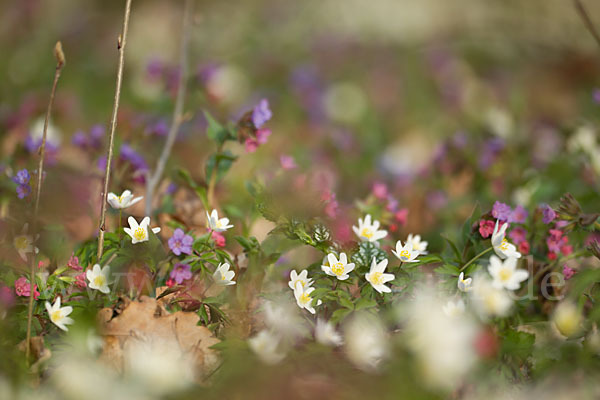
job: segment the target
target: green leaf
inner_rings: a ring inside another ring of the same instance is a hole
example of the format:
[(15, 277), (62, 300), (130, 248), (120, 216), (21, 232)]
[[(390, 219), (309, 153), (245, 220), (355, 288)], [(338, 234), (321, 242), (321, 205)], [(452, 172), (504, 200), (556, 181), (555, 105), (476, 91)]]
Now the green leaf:
[(221, 153), (215, 153), (209, 157), (206, 163), (205, 171), (207, 179), (211, 178), (213, 173), (215, 173), (217, 182), (223, 178), (223, 177), (231, 167), (233, 164), (233, 162), (238, 158), (229, 151), (227, 150)]
[(341, 321), (352, 312), (352, 310), (347, 308), (341, 308), (343, 309), (339, 309), (334, 312), (333, 313), (330, 319), (331, 322), (335, 324)]
[(342, 305), (342, 306), (352, 310), (354, 309), (354, 305), (351, 300), (345, 297), (341, 296), (339, 296), (338, 299), (339, 304)]
[(370, 299), (365, 297), (361, 297), (358, 301), (355, 306), (356, 311), (363, 309), (375, 307), (377, 303), (374, 299)]
[(535, 335), (520, 331), (510, 330), (506, 332), (503, 338), (502, 347), (502, 352), (518, 358), (522, 360), (526, 360), (531, 355), (535, 341)]
[(450, 246), (455, 256), (455, 260), (460, 263), (462, 264), (462, 256), (455, 243), (445, 236), (443, 234), (442, 237)]
[(208, 124), (207, 129), (207, 137), (212, 140), (216, 142), (219, 147), (222, 146), (225, 141), (230, 140), (235, 138), (228, 129), (221, 124), (212, 117), (209, 113), (205, 111), (204, 114)]
[(370, 268), (372, 260), (374, 259), (379, 262), (387, 258), (387, 254), (373, 243), (369, 242), (361, 242), (359, 245), (358, 250), (351, 256), (351, 260), (360, 267), (366, 268)]
[(461, 273), (458, 267), (451, 264), (445, 264), (440, 267), (436, 268), (434, 271), (440, 274), (448, 275), (457, 276)]

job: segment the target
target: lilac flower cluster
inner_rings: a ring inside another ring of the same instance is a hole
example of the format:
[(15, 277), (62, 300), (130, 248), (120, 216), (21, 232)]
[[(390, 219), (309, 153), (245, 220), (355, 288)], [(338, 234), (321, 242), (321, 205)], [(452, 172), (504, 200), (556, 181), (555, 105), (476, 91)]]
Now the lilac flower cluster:
[[(45, 149), (45, 160), (50, 164), (55, 164), (57, 160), (57, 154), (59, 149), (58, 145), (48, 140), (47, 139)], [(35, 139), (30, 135), (28, 135), (25, 140), (24, 145), (25, 149), (31, 154), (34, 154), (38, 152), (42, 144), (43, 138)]]
[(28, 196), (31, 192), (31, 187), (29, 184), (31, 178), (29, 173), (26, 169), (22, 169), (16, 173), (16, 174), (12, 179), (17, 185), (16, 191), (19, 199), (23, 199)]
[(267, 122), (272, 118), (272, 112), (269, 107), (268, 99), (262, 99), (254, 108), (252, 112), (252, 121), (257, 130), (259, 129)]
[(135, 180), (141, 183), (145, 183), (145, 176), (147, 171), (149, 171), (149, 167), (144, 158), (137, 152), (127, 143), (123, 143), (120, 148), (120, 159), (130, 163), (134, 169), (134, 174)]
[(189, 279), (192, 278), (191, 266), (183, 263), (177, 263), (174, 267), (170, 273), (170, 277), (176, 284), (180, 284)]
[(528, 212), (521, 205), (517, 206), (514, 210), (508, 205), (499, 201), (496, 201), (492, 209), (492, 216), (502, 222), (515, 223), (525, 223), (528, 216)]

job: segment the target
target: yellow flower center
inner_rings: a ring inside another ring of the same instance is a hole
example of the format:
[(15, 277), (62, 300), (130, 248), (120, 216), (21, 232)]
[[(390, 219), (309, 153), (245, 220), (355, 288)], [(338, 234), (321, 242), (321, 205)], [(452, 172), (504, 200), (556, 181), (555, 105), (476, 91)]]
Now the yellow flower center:
[(509, 280), (510, 279), (512, 275), (512, 271), (506, 268), (502, 268), (499, 272), (499, 276), (500, 280), (504, 282)]
[(383, 274), (380, 272), (375, 272), (371, 274), (371, 282), (375, 285), (379, 285), (383, 284)]
[(508, 250), (508, 242), (505, 237), (502, 241), (502, 242), (499, 247), (500, 247), (500, 249), (505, 251)]
[(372, 230), (368, 228), (363, 228), (361, 232), (361, 236), (364, 237), (366, 237), (368, 239), (372, 238), (373, 234)]
[(120, 195), (118, 198), (119, 203), (122, 204), (123, 202), (123, 195)]
[(102, 287), (106, 282), (106, 280), (104, 276), (103, 275), (99, 275), (94, 278), (93, 282), (95, 286)]
[(29, 245), (29, 241), (27, 236), (23, 235), (19, 236), (17, 236), (14, 240), (14, 244), (18, 251), (19, 250), (26, 250), (26, 249)]
[(223, 226), (221, 221), (219, 220), (217, 220), (215, 224), (215, 227), (219, 229), (223, 228), (221, 227)]
[(50, 316), (51, 317), (51, 321), (54, 322), (58, 321), (58, 320), (62, 319), (62, 312), (59, 308), (59, 310), (53, 311)]
[(407, 250), (402, 250), (400, 253), (400, 257), (403, 259), (409, 259), (410, 255), (410, 252)]
[(310, 304), (312, 302), (312, 298), (306, 293), (303, 293), (300, 297), (300, 302), (303, 304)]
[(345, 269), (344, 263), (338, 262), (331, 266), (331, 268), (332, 272), (337, 276), (339, 276), (344, 275)]
[(221, 280), (224, 280), (222, 281), (226, 280), (225, 274), (222, 272), (221, 273)]
[(140, 227), (137, 227), (134, 233), (134, 238), (139, 241), (146, 239), (146, 233), (144, 229)]

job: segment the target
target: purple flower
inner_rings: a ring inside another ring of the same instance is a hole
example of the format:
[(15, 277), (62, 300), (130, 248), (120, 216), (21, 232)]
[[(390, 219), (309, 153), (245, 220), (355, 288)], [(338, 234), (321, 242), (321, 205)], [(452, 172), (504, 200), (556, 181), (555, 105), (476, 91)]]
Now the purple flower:
[(516, 226), (518, 227), (513, 228), (508, 235), (515, 244), (518, 245), (526, 240), (527, 230), (522, 227)]
[(479, 165), (481, 169), (486, 170), (494, 163), (497, 157), (500, 152), (504, 147), (504, 141), (500, 138), (494, 138), (489, 140), (484, 144), (483, 148), (480, 152)]
[(97, 168), (101, 171), (105, 171), (107, 164), (107, 160), (106, 156), (102, 156), (98, 159), (97, 164)]
[(83, 148), (87, 147), (89, 143), (89, 142), (87, 137), (83, 131), (77, 131), (73, 136), (71, 140), (72, 144), (78, 147)]
[(498, 201), (497, 200), (494, 204), (492, 211), (492, 216), (497, 219), (504, 222), (512, 222), (512, 211), (511, 207), (504, 203), (502, 203)]
[(149, 168), (146, 162), (142, 156), (133, 149), (129, 144), (123, 143), (120, 148), (120, 155), (121, 159), (129, 162), (136, 170), (141, 171), (147, 171)]
[(163, 136), (167, 136), (167, 135), (169, 131), (169, 127), (167, 123), (164, 119), (162, 119), (148, 126), (146, 130), (147, 133), (152, 135)]
[(600, 104), (600, 89), (597, 88), (593, 90), (593, 92), (592, 97), (595, 103)]
[(528, 216), (528, 212), (520, 205), (519, 205), (513, 210), (511, 218), (511, 222), (520, 223), (525, 223)]
[(268, 99), (262, 99), (259, 104), (255, 106), (252, 112), (252, 120), (254, 125), (257, 129), (263, 126), (266, 122), (270, 120), (272, 116), (272, 113), (269, 107)]
[(185, 234), (183, 230), (178, 227), (174, 232), (173, 236), (168, 240), (168, 244), (171, 250), (174, 254), (178, 256), (182, 254), (192, 254), (193, 237)]
[(92, 126), (90, 130), (90, 139), (91, 137), (90, 143), (92, 147), (99, 148), (101, 145), (101, 143), (105, 133), (105, 128), (104, 126), (100, 124), (95, 124), (97, 125)]
[(547, 204), (543, 204), (539, 207), (542, 209), (543, 217), (543, 222), (544, 224), (548, 224), (552, 222), (556, 217), (556, 214), (554, 210)]
[(19, 199), (22, 199), (28, 196), (31, 192), (31, 188), (30, 186), (26, 184), (27, 185), (18, 185), (16, 189), (17, 195)]
[(170, 273), (170, 278), (174, 280), (177, 284), (180, 284), (185, 280), (192, 278), (192, 274), (190, 265), (179, 263), (178, 262)]
[(30, 175), (27, 169), (23, 169), (19, 171), (18, 171), (12, 179), (13, 181), (14, 182), (20, 185), (25, 185), (29, 183), (30, 179)]

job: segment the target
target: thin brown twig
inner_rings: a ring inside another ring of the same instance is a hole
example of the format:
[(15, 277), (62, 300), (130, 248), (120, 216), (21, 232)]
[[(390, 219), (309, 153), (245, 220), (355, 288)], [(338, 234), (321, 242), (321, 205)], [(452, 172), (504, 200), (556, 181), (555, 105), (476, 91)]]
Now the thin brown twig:
[(150, 216), (152, 211), (152, 205), (154, 194), (162, 176), (180, 127), (183, 121), (183, 113), (186, 90), (186, 85), (188, 73), (188, 61), (189, 45), (191, 33), (192, 19), (194, 0), (187, 0), (184, 7), (182, 35), (180, 54), (180, 71), (175, 104), (172, 121), (165, 144), (154, 173), (149, 175), (146, 187), (145, 204), (145, 214)]
[(102, 200), (99, 227), (97, 258), (97, 262), (99, 263), (103, 253), (103, 247), (105, 228), (105, 222), (107, 198), (112, 158), (113, 157), (114, 137), (117, 124), (117, 116), (119, 105), (123, 73), (125, 49), (131, 8), (131, 0), (127, 0), (125, 8), (125, 12), (121, 34), (118, 40), (118, 47), (119, 55), (117, 76), (114, 100), (112, 114), (110, 124), (110, 131), (108, 152), (107, 156), (104, 183), (102, 194)]
[[(32, 235), (34, 242), (36, 236), (41, 189), (43, 177), (45, 153), (48, 127), (56, 91), (57, 85), (62, 69), (65, 64), (65, 59), (61, 43), (59, 40), (54, 47), (54, 54), (57, 61), (52, 88), (45, 118), (41, 145), (39, 151), (39, 163), (37, 173), (37, 182), (34, 203), (34, 208), (32, 222)], [(34, 249), (30, 261), (30, 292), (28, 308), (28, 315), (26, 337), (26, 359), (29, 360), (30, 350), (31, 329), (32, 325), (34, 297), (35, 291), (35, 242), (33, 245)]]
[(574, 0), (575, 7), (578, 13), (582, 19), (586, 27), (597, 43), (600, 47), (600, 35), (594, 26), (592, 21), (583, 4), (580, 0)]

